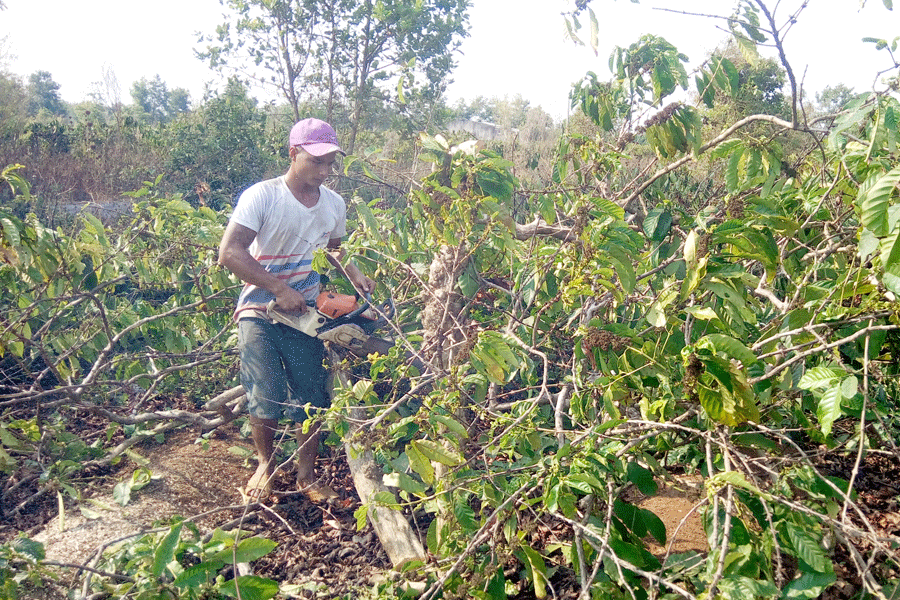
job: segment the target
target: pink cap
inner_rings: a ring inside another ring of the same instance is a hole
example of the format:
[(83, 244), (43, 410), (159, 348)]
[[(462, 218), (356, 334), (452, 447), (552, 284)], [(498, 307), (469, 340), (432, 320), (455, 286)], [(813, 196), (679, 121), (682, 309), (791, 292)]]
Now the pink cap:
[(289, 138), (290, 147), (300, 146), (312, 156), (321, 156), (333, 152), (344, 154), (338, 143), (336, 132), (331, 125), (321, 120), (313, 118), (307, 118), (296, 123), (291, 130)]

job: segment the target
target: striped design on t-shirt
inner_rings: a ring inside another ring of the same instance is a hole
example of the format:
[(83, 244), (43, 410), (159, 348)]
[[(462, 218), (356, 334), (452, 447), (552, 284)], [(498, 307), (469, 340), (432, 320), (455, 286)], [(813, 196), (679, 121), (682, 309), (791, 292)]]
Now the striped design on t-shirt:
[[(346, 234), (346, 206), (339, 195), (321, 185), (318, 204), (308, 208), (295, 199), (281, 177), (256, 184), (243, 193), (232, 216), (232, 220), (258, 233), (248, 250), (263, 268), (303, 294), (308, 301), (315, 300), (320, 288), (320, 275), (311, 269), (315, 250), (327, 247), (330, 239), (339, 239)], [(246, 284), (240, 294), (235, 315), (242, 316), (253, 310), (265, 310), (266, 305), (275, 298), (272, 293), (255, 285)]]

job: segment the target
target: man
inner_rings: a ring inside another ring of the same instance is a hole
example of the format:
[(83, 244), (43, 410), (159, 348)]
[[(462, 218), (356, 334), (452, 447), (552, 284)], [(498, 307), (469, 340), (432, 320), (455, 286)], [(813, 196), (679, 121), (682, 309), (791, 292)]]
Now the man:
[(252, 437), (259, 462), (257, 469), (247, 484), (246, 493), (253, 500), (268, 494), (273, 470), (273, 443), (278, 420), (285, 416), (296, 423), (298, 483), (314, 501), (335, 496), (329, 487), (315, 484), (314, 465), (319, 445), (319, 426), (315, 425), (304, 435), (301, 424), (308, 416), (300, 406), (307, 404), (324, 409), (331, 403), (322, 342), (285, 325), (268, 321), (265, 308), (272, 299), (283, 312), (304, 313), (320, 292), (320, 275), (310, 268), (314, 252), (326, 247), (329, 262), (348, 277), (358, 291), (372, 293), (376, 284), (351, 263), (343, 266), (345, 252), (340, 246), (342, 237), (346, 234), (346, 205), (339, 195), (322, 184), (332, 171), (337, 154), (342, 153), (334, 129), (324, 121), (309, 118), (296, 123), (289, 134), (290, 165), (285, 175), (253, 185), (240, 196), (219, 247), (219, 263), (234, 272), (245, 284), (238, 300), (235, 316), (238, 322), (241, 380), (247, 394)]

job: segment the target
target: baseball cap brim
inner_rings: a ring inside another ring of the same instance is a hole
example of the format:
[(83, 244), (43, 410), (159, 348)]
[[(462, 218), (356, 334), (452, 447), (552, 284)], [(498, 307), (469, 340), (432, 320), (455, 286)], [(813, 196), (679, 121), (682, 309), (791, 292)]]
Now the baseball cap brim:
[(337, 152), (343, 155), (346, 154), (340, 147), (334, 144), (322, 142), (310, 142), (312, 143), (300, 144), (300, 145), (305, 151), (314, 156), (322, 156), (333, 152)]

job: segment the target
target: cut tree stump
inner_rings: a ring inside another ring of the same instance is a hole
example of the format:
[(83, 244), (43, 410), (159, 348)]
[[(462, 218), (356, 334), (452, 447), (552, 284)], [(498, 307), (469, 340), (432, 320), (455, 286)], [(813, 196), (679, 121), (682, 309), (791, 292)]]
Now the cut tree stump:
[[(401, 511), (376, 503), (374, 498), (380, 491), (395, 495), (383, 482), (382, 470), (378, 467), (370, 448), (347, 441), (344, 446), (347, 459), (357, 493), (363, 505), (368, 505), (368, 519), (376, 533), (392, 564), (396, 568), (412, 561), (426, 561), (425, 550), (417, 534)], [(354, 424), (365, 420), (366, 416), (363, 407), (355, 407), (350, 409), (351, 425), (348, 441), (359, 428)], [(350, 385), (349, 373), (339, 367), (340, 359), (332, 352), (331, 357), (335, 375), (343, 385)]]
[[(394, 493), (383, 483), (382, 472), (375, 461), (370, 448), (346, 441), (344, 447), (356, 491), (363, 505), (369, 505), (368, 518), (392, 564), (395, 568), (412, 561), (425, 561), (426, 557), (424, 548), (417, 534), (401, 511), (376, 503), (373, 498), (380, 492)], [(229, 420), (235, 418), (245, 402), (243, 386), (237, 386), (220, 394), (205, 405), (205, 409), (217, 411)], [(349, 384), (349, 374), (338, 367), (341, 359), (331, 354), (335, 374), (343, 384)], [(363, 421), (366, 417), (363, 407), (351, 408), (351, 421), (356, 422)], [(349, 440), (359, 427), (351, 426)]]

